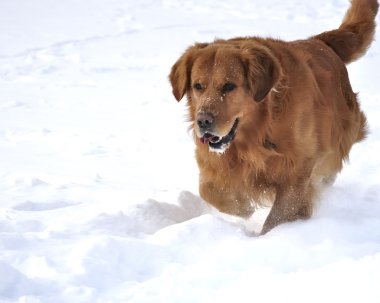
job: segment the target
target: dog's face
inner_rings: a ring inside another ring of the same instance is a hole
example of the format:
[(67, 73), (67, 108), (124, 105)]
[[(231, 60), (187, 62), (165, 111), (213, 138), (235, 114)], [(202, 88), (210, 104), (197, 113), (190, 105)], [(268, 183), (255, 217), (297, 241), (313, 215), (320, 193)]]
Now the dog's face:
[(215, 43), (210, 45), (204, 44), (198, 44), (188, 49), (172, 68), (170, 79), (173, 89), (173, 94), (179, 102), (186, 93), (189, 104), (190, 117), (194, 131), (200, 142), (208, 145), (211, 151), (222, 153), (228, 148), (247, 118), (252, 122), (252, 116), (257, 115), (258, 102), (263, 101), (278, 77), (278, 69), (274, 58), (263, 49), (234, 46), (223, 44)]

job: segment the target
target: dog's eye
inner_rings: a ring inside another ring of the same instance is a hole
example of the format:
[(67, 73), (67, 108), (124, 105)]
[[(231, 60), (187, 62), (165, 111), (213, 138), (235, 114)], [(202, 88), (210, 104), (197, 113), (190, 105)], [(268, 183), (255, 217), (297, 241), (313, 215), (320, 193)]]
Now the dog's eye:
[(236, 87), (236, 85), (232, 83), (228, 83), (224, 84), (222, 88), (222, 92), (223, 94), (229, 92), (233, 91)]
[(203, 89), (202, 85), (199, 83), (195, 83), (193, 86), (194, 89), (200, 91)]

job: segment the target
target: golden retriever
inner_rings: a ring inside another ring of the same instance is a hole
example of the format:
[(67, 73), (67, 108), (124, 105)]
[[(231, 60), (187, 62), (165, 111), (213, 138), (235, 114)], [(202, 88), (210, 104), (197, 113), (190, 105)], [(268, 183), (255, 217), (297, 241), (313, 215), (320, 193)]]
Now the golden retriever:
[(356, 94), (352, 90), (345, 65), (357, 59), (364, 54), (373, 40), (378, 3), (374, 0), (352, 0), (351, 5), (338, 29), (325, 32), (307, 39), (289, 42), (274, 39), (254, 37), (217, 40), (211, 43), (197, 43), (187, 49), (173, 66), (169, 77), (175, 98), (179, 101), (186, 95), (188, 104), (189, 116), (196, 146), (196, 157), (200, 172), (199, 189), (202, 198), (222, 212), (243, 217), (249, 217), (258, 205), (269, 199), (274, 203), (262, 229), (263, 234), (282, 223), (308, 218), (312, 215), (313, 205), (322, 184), (331, 184), (345, 161), (353, 144), (366, 137), (366, 119), (359, 107)]

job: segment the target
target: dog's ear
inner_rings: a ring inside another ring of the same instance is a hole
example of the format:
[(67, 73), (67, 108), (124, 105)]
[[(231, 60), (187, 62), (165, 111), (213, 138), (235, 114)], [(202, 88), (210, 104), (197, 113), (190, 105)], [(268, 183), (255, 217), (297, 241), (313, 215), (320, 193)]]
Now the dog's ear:
[(206, 47), (209, 44), (205, 43), (197, 43), (186, 50), (185, 52), (177, 61), (173, 66), (170, 73), (169, 78), (173, 90), (173, 94), (178, 102), (182, 99), (190, 85), (191, 77), (191, 72), (192, 66), (196, 56), (197, 51), (202, 48)]
[(246, 74), (249, 88), (253, 94), (253, 98), (256, 102), (260, 102), (266, 97), (270, 90), (274, 87), (280, 76), (281, 68), (279, 63), (275, 56), (271, 54), (269, 50), (264, 47), (256, 45), (250, 45), (248, 44), (244, 46), (242, 53), (243, 61), (246, 70)]

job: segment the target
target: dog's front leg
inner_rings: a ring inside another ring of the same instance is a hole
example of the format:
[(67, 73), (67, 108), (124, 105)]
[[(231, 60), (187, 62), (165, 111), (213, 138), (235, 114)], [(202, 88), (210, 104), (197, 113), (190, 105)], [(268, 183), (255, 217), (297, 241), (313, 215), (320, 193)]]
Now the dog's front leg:
[(290, 185), (284, 184), (278, 186), (274, 203), (270, 212), (264, 224), (261, 234), (265, 234), (266, 233), (281, 223), (291, 222), (300, 219), (307, 219), (311, 217), (313, 209), (313, 200), (314, 190), (309, 181), (305, 183), (295, 184)]
[(215, 183), (211, 181), (201, 181), (199, 185), (199, 189), (201, 197), (208, 203), (215, 207), (221, 212), (245, 218), (249, 217), (254, 211), (254, 206), (250, 199), (242, 193), (226, 188)]

